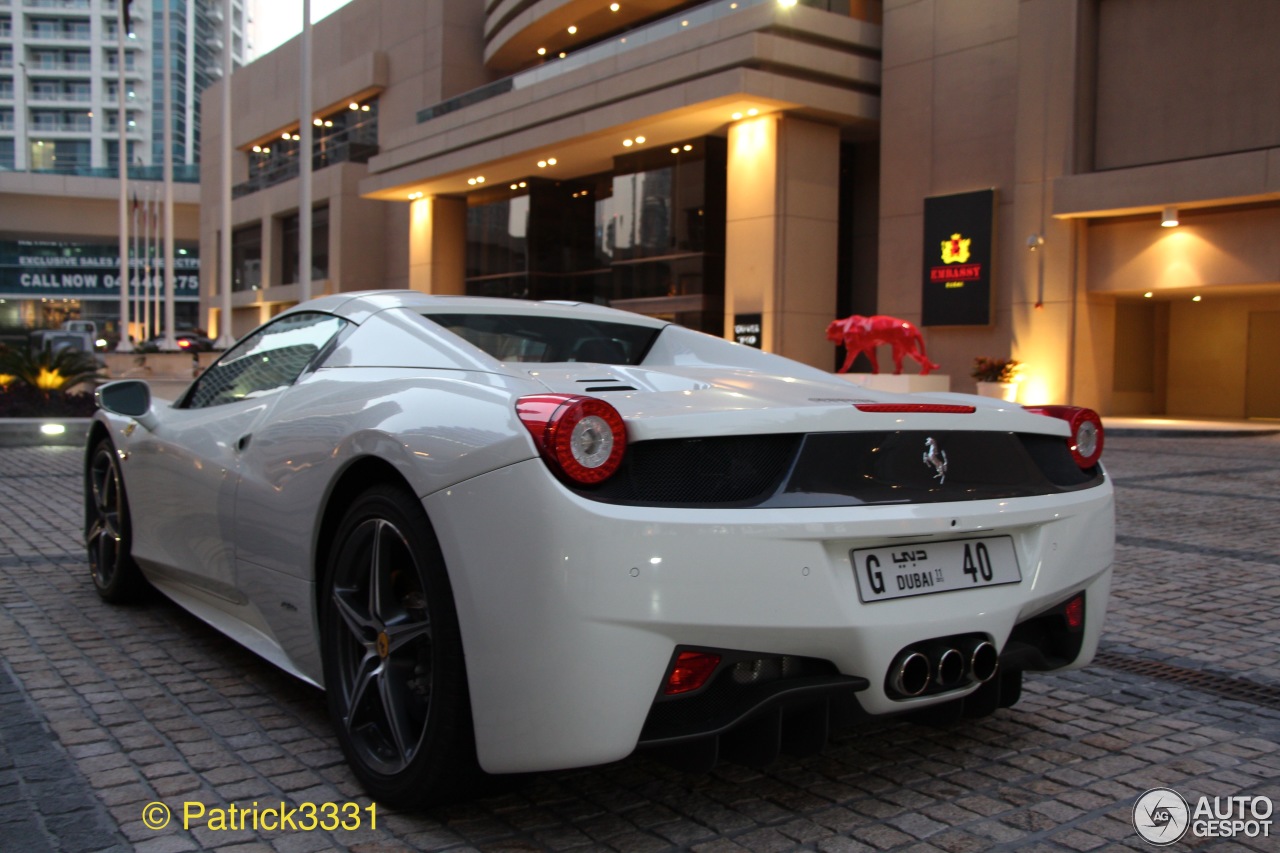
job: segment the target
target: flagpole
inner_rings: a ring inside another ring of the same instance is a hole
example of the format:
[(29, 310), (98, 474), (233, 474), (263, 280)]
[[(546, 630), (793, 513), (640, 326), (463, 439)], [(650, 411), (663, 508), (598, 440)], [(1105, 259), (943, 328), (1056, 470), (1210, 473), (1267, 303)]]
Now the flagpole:
[(150, 340), (157, 332), (157, 322), (159, 317), (158, 302), (153, 305), (153, 289), (158, 293), (154, 280), (155, 267), (152, 262), (155, 251), (154, 241), (157, 235), (156, 218), (153, 201), (154, 187), (148, 186), (145, 204), (146, 254), (146, 269), (145, 292), (146, 340)]
[(303, 22), (301, 46), (301, 71), (299, 169), (300, 190), (299, 207), (299, 240), (298, 283), (299, 301), (307, 301), (311, 296), (312, 250), (312, 146), (313, 133), (311, 95), (312, 33), (310, 7), (310, 0), (303, 0)]
[(223, 66), (221, 171), (222, 187), (220, 259), (218, 264), (220, 296), (219, 334), (214, 346), (218, 350), (227, 350), (233, 345), (231, 288), (232, 284), (232, 168), (232, 106), (231, 79), (233, 71), (233, 39), (231, 2), (227, 0), (224, 18), (224, 47)]
[[(136, 186), (133, 190), (131, 209), (132, 213), (131, 232), (132, 244), (129, 283), (130, 287), (133, 321), (141, 323), (140, 272), (138, 195)], [(139, 324), (139, 336), (142, 334), (142, 328)], [(143, 339), (140, 336), (139, 344)]]
[(163, 136), (164, 218), (163, 224), (164, 238), (164, 336), (158, 348), (162, 351), (175, 351), (179, 349), (176, 341), (174, 325), (175, 321), (174, 229), (173, 168), (172, 62), (171, 3), (165, 2), (163, 6), (163, 40), (164, 132)]
[(116, 351), (123, 353), (133, 352), (129, 331), (130, 310), (129, 301), (129, 284), (130, 276), (128, 252), (129, 242), (128, 203), (128, 163), (125, 58), (124, 46), (129, 24), (126, 0), (120, 0), (117, 9), (117, 48), (118, 80), (117, 117), (118, 128), (119, 200), (118, 204), (120, 285), (119, 324), (120, 331)]

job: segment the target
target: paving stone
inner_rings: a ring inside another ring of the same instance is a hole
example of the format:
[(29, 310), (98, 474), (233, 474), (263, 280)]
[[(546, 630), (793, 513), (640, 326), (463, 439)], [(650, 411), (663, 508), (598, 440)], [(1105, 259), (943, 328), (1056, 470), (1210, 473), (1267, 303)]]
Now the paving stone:
[[(214, 849), (239, 851), (544, 850), (908, 850), (960, 853), (987, 849), (1077, 851), (1141, 845), (1128, 819), (1133, 798), (1149, 787), (1168, 785), (1189, 794), (1280, 796), (1280, 710), (1097, 664), (1077, 672), (1028, 676), (1021, 704), (984, 720), (940, 729), (887, 720), (837, 732), (824, 754), (758, 769), (724, 763), (705, 776), (685, 774), (639, 756), (602, 768), (535, 775), (515, 792), (432, 813), (379, 812), (378, 827), (352, 833), (149, 830), (139, 820), (149, 802), (202, 802), (209, 807), (286, 799), (337, 802), (362, 795), (333, 738), (322, 695), (232, 644), (158, 595), (128, 609), (105, 606), (89, 585), (79, 535), (80, 452), (74, 448), (16, 448), (0, 450), (0, 641), (0, 839), (21, 852)], [(1227, 678), (1280, 687), (1274, 639), (1280, 631), (1280, 438), (1136, 440), (1108, 440), (1107, 463), (1117, 490), (1117, 564), (1101, 651)], [(1243, 840), (1213, 849), (1266, 849)]]

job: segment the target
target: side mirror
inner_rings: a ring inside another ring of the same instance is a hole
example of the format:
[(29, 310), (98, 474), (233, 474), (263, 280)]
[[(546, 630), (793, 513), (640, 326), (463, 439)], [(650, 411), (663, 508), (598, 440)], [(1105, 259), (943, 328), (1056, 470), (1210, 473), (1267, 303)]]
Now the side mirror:
[(95, 402), (101, 408), (110, 413), (135, 419), (147, 430), (154, 431), (159, 421), (152, 407), (150, 389), (145, 381), (134, 379), (108, 382), (95, 390)]

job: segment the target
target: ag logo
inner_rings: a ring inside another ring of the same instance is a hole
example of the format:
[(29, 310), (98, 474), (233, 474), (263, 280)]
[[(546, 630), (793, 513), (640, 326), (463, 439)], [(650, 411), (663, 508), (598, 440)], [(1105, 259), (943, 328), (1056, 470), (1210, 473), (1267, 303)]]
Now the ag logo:
[(970, 256), (970, 249), (971, 239), (967, 238), (962, 239), (960, 233), (953, 233), (950, 239), (941, 242), (941, 259), (947, 264), (967, 262)]
[(1184, 798), (1174, 790), (1162, 787), (1148, 790), (1138, 798), (1133, 807), (1132, 820), (1134, 827), (1144, 840), (1155, 846), (1167, 846), (1179, 841), (1187, 832), (1190, 822), (1190, 810)]

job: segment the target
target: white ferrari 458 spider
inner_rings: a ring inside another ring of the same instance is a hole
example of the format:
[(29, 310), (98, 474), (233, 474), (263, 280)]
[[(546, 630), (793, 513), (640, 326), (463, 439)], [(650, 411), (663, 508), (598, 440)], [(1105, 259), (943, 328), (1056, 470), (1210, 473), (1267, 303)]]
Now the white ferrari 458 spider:
[(1114, 551), (1113, 489), (1099, 461), (1104, 435), (1095, 412), (1063, 405), (1032, 408), (959, 394), (896, 396), (875, 392), (798, 363), (643, 316), (590, 305), (433, 296), (396, 291), (331, 295), (294, 307), (248, 335), (211, 366), (173, 403), (153, 401), (145, 382), (126, 380), (101, 386), (85, 464), (86, 539), (93, 582), (104, 600), (123, 601), (148, 582), (201, 619), (291, 673), (324, 688), (338, 739), (356, 774), (376, 800), (418, 806), (455, 795), (488, 775), (593, 765), (651, 747), (688, 766), (707, 766), (722, 756), (753, 763), (822, 747), (832, 721), (912, 711), (957, 719), (981, 717), (1018, 700), (1024, 672), (1081, 667), (1093, 657), (1104, 618)]

